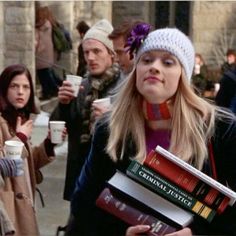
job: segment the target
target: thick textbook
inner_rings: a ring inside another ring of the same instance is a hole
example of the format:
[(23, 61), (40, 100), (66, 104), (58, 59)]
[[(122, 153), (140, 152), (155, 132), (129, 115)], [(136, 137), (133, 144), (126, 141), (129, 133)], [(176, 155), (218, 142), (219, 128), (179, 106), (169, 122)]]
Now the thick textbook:
[(174, 182), (175, 180), (177, 184), (193, 194), (197, 198), (204, 201), (207, 204), (214, 209), (215, 209), (220, 213), (225, 209), (228, 204), (233, 205), (236, 199), (236, 193), (222, 184), (198, 170), (174, 155), (163, 148), (157, 145), (156, 151), (157, 155), (155, 153), (153, 156), (154, 150), (145, 160), (145, 164), (153, 168), (167, 178), (169, 178)]
[(118, 190), (133, 199), (142, 204), (146, 206), (157, 213), (164, 218), (173, 223), (172, 225), (182, 228), (188, 226), (192, 222), (194, 217), (193, 214), (181, 208), (167, 200), (166, 200), (157, 194), (149, 190), (141, 185), (137, 183), (127, 176), (121, 172), (117, 171), (107, 183), (111, 187)]
[(174, 162), (182, 168), (186, 170), (196, 177), (217, 190), (221, 193), (225, 195), (230, 198), (230, 202), (228, 203), (232, 206), (235, 203), (236, 199), (236, 192), (233, 191), (219, 182), (200, 171), (189, 164), (185, 162), (179, 158), (174, 155), (163, 148), (159, 146), (156, 147), (156, 152), (160, 153), (161, 154), (170, 160)]
[(127, 198), (124, 197), (118, 192), (108, 188), (105, 188), (98, 197), (96, 201), (96, 205), (102, 209), (124, 221), (125, 222), (130, 225), (137, 225), (141, 224), (150, 225), (151, 229), (148, 231), (148, 235), (153, 236), (162, 236), (177, 231), (177, 229), (165, 223), (161, 220), (149, 213), (148, 210), (136, 204)]
[(230, 198), (221, 193), (216, 189), (212, 187), (189, 172), (179, 166), (175, 163), (171, 161), (161, 154), (160, 154), (153, 150), (149, 153), (144, 162), (144, 164), (159, 173), (185, 190), (190, 193), (196, 198), (206, 203), (211, 208), (216, 210), (219, 214), (223, 212), (230, 202)]
[(211, 222), (216, 214), (216, 211), (207, 206), (195, 198), (189, 193), (180, 188), (178, 185), (174, 184), (170, 181), (163, 177), (159, 174), (151, 169), (141, 164), (136, 161), (132, 161), (126, 171), (127, 175), (136, 180), (144, 186), (148, 188), (152, 191), (162, 196), (172, 202), (200, 216), (209, 222)]

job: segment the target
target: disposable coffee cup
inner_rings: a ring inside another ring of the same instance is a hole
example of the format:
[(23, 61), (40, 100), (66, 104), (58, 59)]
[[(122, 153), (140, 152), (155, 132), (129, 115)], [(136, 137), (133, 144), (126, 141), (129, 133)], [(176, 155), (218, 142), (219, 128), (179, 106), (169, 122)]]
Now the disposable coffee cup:
[(37, 117), (37, 114), (33, 113), (30, 113), (30, 115), (29, 119), (32, 120), (33, 120), (34, 123)]
[(93, 105), (94, 104), (100, 107), (100, 108), (104, 108), (109, 109), (111, 105), (111, 101), (110, 97), (106, 97), (108, 98), (97, 99), (93, 101)]
[(77, 97), (79, 91), (80, 85), (82, 81), (83, 78), (79, 76), (73, 75), (66, 75), (66, 80), (70, 82), (74, 91), (74, 96)]
[(5, 154), (7, 158), (16, 159), (21, 158), (23, 148), (24, 144), (24, 143), (19, 141), (13, 140), (7, 140), (9, 141), (5, 141), (5, 147), (4, 145), (5, 153)]
[(63, 142), (63, 140), (62, 136), (65, 125), (65, 121), (51, 121), (49, 122), (51, 138), (51, 142), (55, 144), (59, 144)]

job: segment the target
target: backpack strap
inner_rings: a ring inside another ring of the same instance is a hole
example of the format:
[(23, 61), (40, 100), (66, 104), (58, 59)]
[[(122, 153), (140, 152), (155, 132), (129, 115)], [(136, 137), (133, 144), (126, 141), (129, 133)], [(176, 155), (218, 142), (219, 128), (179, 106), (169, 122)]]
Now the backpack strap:
[(212, 170), (212, 174), (214, 179), (217, 180), (217, 174), (215, 162), (213, 150), (212, 143), (213, 142), (209, 141), (208, 146), (210, 161), (211, 168)]

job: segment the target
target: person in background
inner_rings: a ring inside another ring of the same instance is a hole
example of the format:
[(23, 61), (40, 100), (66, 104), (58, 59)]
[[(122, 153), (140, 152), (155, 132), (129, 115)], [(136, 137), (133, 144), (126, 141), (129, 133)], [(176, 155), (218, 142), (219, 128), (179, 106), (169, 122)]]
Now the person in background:
[(221, 106), (229, 109), (236, 114), (236, 67), (233, 69), (229, 70), (225, 72), (220, 80), (220, 87), (218, 93), (216, 94), (215, 101), (218, 106)]
[(54, 154), (54, 144), (51, 143), (50, 138), (50, 134), (39, 146), (31, 147), (30, 140), (33, 126), (33, 122), (30, 118), (30, 113), (36, 113), (36, 108), (34, 98), (33, 82), (29, 71), (24, 65), (18, 64), (8, 66), (4, 69), (0, 76), (0, 147), (3, 147), (6, 140), (17, 140), (24, 143), (22, 154), (23, 168), (24, 173), (19, 176), (11, 177), (6, 175), (2, 177), (2, 182), (0, 190), (0, 199), (4, 206), (14, 228), (13, 236), (24, 236), (39, 235), (39, 231), (36, 219), (35, 204), (35, 194), (36, 184), (42, 182), (42, 175), (39, 169), (55, 159)]
[(127, 40), (130, 35), (131, 31), (135, 25), (136, 25), (142, 22), (141, 20), (136, 20), (128, 19), (124, 21), (121, 24), (114, 28), (110, 35), (109, 34), (109, 39), (111, 39), (113, 43), (115, 54), (116, 52), (116, 58), (124, 77), (126, 76), (132, 71), (133, 67), (134, 59), (133, 61), (133, 56), (130, 56), (126, 49), (126, 44)]
[[(116, 218), (96, 207), (95, 201), (105, 186), (107, 181), (114, 175), (117, 169), (125, 174), (130, 161), (134, 159), (142, 163), (147, 154), (157, 146), (161, 146), (208, 175), (213, 177), (212, 166), (209, 157), (208, 144), (212, 145), (213, 154), (212, 158), (215, 162), (218, 181), (236, 191), (236, 121), (235, 116), (208, 102), (196, 95), (190, 84), (194, 66), (194, 59), (195, 53), (192, 43), (187, 36), (177, 29), (173, 28), (159, 29), (149, 33), (150, 28), (146, 25), (140, 25), (132, 30), (133, 40), (128, 40), (131, 54), (135, 52), (134, 68), (119, 92), (110, 112), (98, 121), (93, 136), (90, 151), (77, 181), (75, 190), (71, 202), (71, 219), (67, 228), (67, 235), (110, 235), (145, 235), (151, 228), (147, 225), (140, 225), (126, 229), (127, 225)], [(196, 217), (191, 225), (170, 235), (184, 235), (235, 235), (236, 229), (236, 210), (235, 206), (229, 207), (221, 215), (217, 215), (211, 223)], [(140, 34), (139, 27), (144, 28)]]
[(236, 50), (232, 49), (228, 49), (226, 53), (226, 61), (221, 67), (222, 74), (223, 74), (229, 70), (233, 70), (236, 69)]
[(57, 95), (58, 88), (61, 84), (61, 80), (55, 72), (53, 68), (56, 55), (54, 48), (52, 37), (52, 27), (56, 22), (49, 8), (45, 6), (46, 7), (37, 7), (36, 10), (35, 33), (36, 43), (35, 41), (36, 47), (36, 72), (37, 76), (42, 88), (42, 95), (39, 100), (51, 99), (50, 98)]
[[(76, 74), (82, 77), (84, 77), (85, 74), (87, 69), (86, 64), (87, 66), (84, 56), (82, 45), (82, 43), (80, 43), (78, 47), (78, 63), (77, 72)], [(76, 28), (80, 36), (80, 38), (82, 41), (85, 34), (89, 29), (90, 28), (85, 21), (81, 21), (77, 24)]]
[(191, 81), (194, 86), (195, 92), (202, 96), (204, 95), (204, 92), (206, 89), (207, 84), (208, 80), (207, 78), (208, 74), (208, 70), (206, 65), (201, 54), (197, 53), (195, 55), (195, 62), (193, 75)]
[(68, 151), (65, 182), (64, 193), (64, 199), (70, 202), (75, 186), (75, 182), (80, 173), (86, 157), (90, 149), (92, 129), (96, 116), (107, 111), (93, 105), (93, 101), (96, 99), (112, 96), (113, 89), (116, 87), (120, 80), (120, 72), (118, 66), (114, 62), (114, 58), (115, 54), (112, 42), (107, 36), (112, 32), (113, 28), (109, 21), (104, 19), (99, 21), (90, 28), (85, 35), (82, 42), (83, 50), (86, 62), (87, 62), (87, 73), (82, 82), (83, 90), (79, 91), (78, 96), (74, 98), (72, 86), (68, 81), (63, 81), (62, 85), (59, 89), (58, 97), (59, 103), (51, 115), (50, 120), (65, 120), (68, 132)]

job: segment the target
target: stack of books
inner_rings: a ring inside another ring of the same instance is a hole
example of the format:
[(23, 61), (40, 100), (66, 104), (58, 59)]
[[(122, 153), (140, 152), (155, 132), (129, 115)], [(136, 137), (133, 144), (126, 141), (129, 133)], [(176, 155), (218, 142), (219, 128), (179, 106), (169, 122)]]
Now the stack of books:
[(216, 214), (220, 214), (225, 210), (228, 205), (233, 205), (236, 199), (236, 193), (200, 171), (183, 161), (179, 158), (157, 145), (156, 151), (151, 151), (146, 158), (143, 164), (133, 160), (127, 169), (126, 174), (117, 171), (113, 177), (107, 182), (107, 186), (101, 193), (96, 202), (97, 206), (124, 221), (129, 225), (146, 224), (151, 226), (149, 235), (161, 236), (178, 230), (189, 225), (193, 220), (195, 214), (211, 223)]

